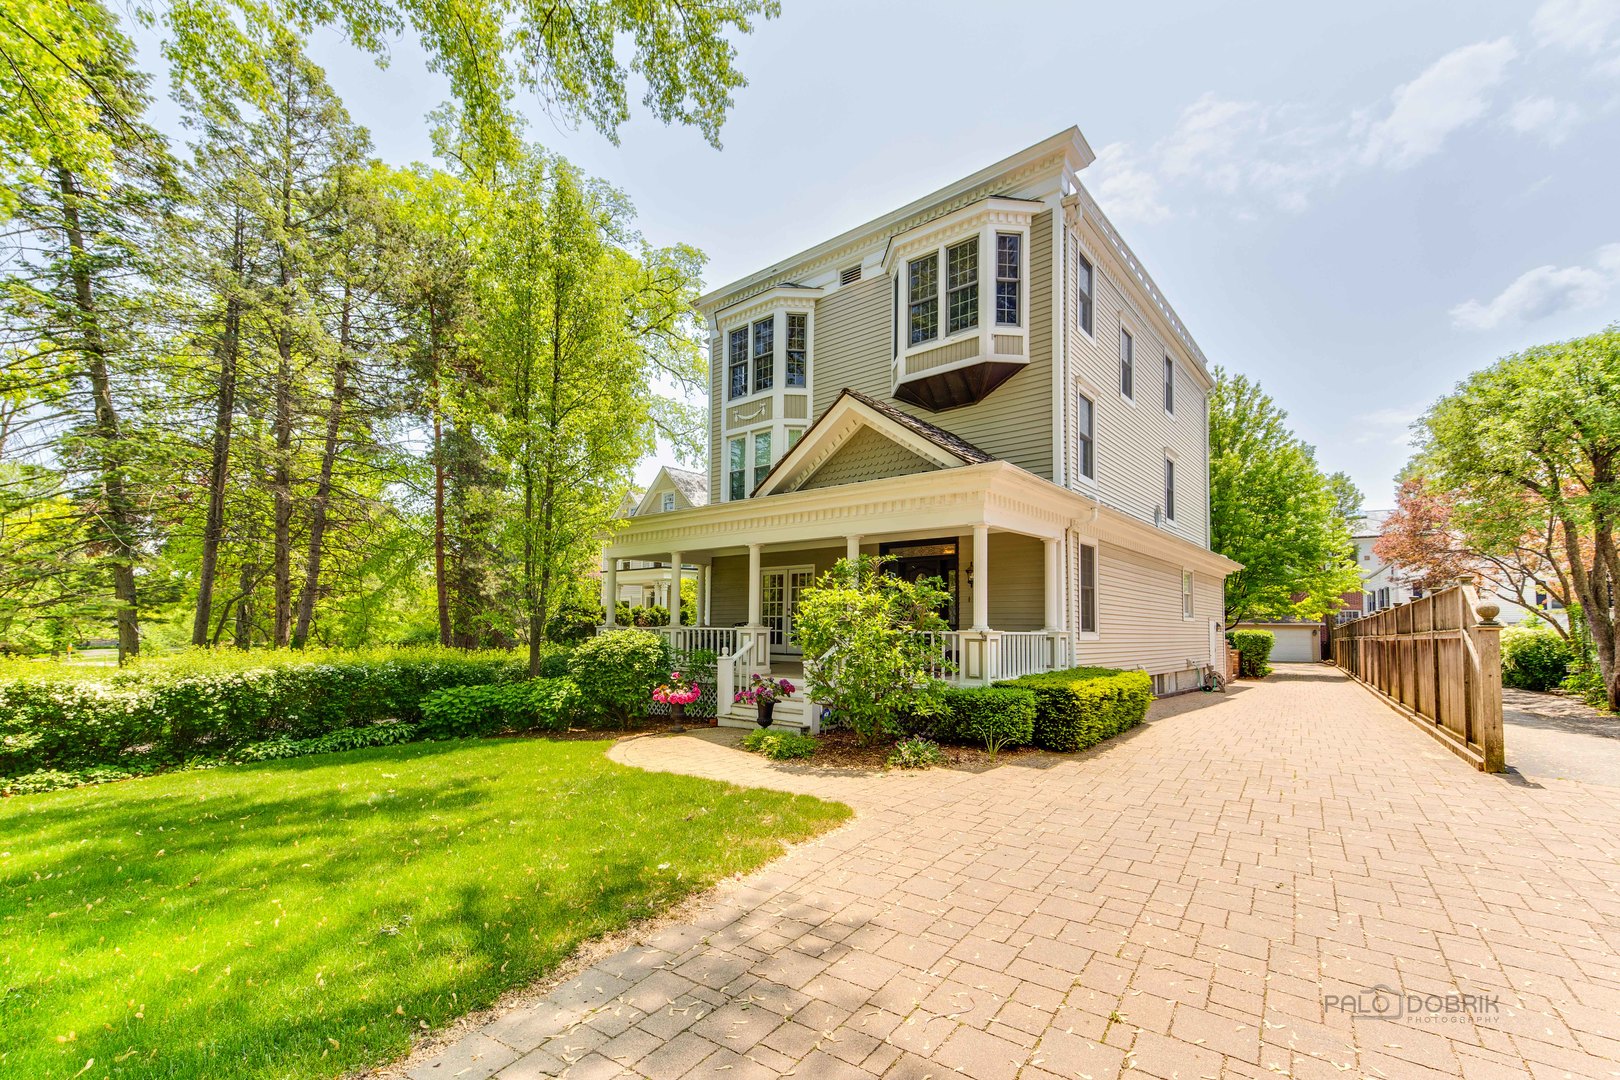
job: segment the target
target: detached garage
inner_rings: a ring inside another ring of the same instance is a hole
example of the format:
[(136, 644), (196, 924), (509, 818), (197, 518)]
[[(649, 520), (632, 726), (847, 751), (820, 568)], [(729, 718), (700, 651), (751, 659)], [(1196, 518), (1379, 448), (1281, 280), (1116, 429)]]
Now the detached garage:
[(1273, 633), (1275, 640), (1270, 659), (1271, 663), (1306, 663), (1319, 662), (1322, 658), (1322, 625), (1318, 623), (1278, 622), (1244, 622), (1233, 626), (1232, 630), (1263, 630)]

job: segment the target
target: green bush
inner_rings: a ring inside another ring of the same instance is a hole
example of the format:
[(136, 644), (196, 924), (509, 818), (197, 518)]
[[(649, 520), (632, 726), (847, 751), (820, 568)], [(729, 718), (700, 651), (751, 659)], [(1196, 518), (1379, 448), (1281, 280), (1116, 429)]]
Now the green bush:
[(234, 762), (247, 763), (354, 750), (377, 746), (392, 745), (413, 741), (422, 737), (416, 726), (402, 723), (388, 723), (366, 728), (348, 728), (310, 739), (276, 739), (247, 745), (232, 751), (228, 758)]
[(912, 769), (924, 769), (946, 763), (946, 756), (938, 744), (929, 739), (919, 736), (913, 736), (897, 742), (889, 754), (886, 764), (889, 768)]
[(662, 635), (643, 629), (621, 629), (602, 634), (583, 642), (572, 651), (569, 660), (569, 674), (581, 691), (584, 708), (627, 728), (633, 718), (646, 715), (651, 704), (651, 692), (671, 671), (670, 651)]
[(312, 740), (339, 730), (365, 728), (391, 721), (413, 725), (422, 721), (421, 701), (444, 687), (512, 681), (524, 677), (524, 663), (507, 652), (471, 653), (437, 648), (348, 651), (193, 651), (175, 656), (140, 660), (124, 668), (90, 668), (19, 662), (0, 665), (0, 775), (17, 776), (42, 771), (77, 772), (100, 766), (141, 774), (199, 758), (222, 759), (239, 747), (276, 740)]
[(1151, 678), (1144, 672), (1103, 668), (1083, 667), (1061, 671), (1029, 675), (995, 684), (1000, 687), (1019, 688), (1034, 692), (1036, 710), (1032, 742), (1041, 748), (1061, 752), (1079, 751), (1119, 734), (1142, 722), (1153, 698)]
[(443, 689), (429, 696), (422, 703), (423, 720), (420, 726), (422, 736), (429, 738), (457, 738), (483, 736), (500, 732), (565, 731), (579, 712), (582, 696), (574, 682), (567, 678), (542, 678), (516, 683), (462, 686)]
[(1262, 678), (1273, 671), (1268, 661), (1276, 639), (1272, 632), (1261, 630), (1237, 630), (1226, 633), (1227, 641), (1239, 654), (1239, 676), (1245, 678)]
[(1502, 676), (1504, 685), (1527, 690), (1546, 691), (1559, 686), (1569, 673), (1574, 657), (1570, 644), (1552, 628), (1544, 625), (1522, 625), (1507, 627), (1501, 634)]
[(993, 760), (1002, 747), (1028, 745), (1032, 740), (1037, 709), (1035, 695), (1031, 690), (1007, 686), (953, 687), (943, 692), (945, 714), (936, 728), (936, 737), (944, 741), (983, 744)]
[(773, 760), (803, 759), (813, 756), (817, 747), (817, 740), (812, 736), (756, 728), (745, 737), (742, 744), (745, 750), (761, 754)]

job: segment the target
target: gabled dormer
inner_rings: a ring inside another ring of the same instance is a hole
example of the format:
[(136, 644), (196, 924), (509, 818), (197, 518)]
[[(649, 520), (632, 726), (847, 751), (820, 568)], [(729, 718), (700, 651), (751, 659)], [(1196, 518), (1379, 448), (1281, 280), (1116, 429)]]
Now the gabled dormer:
[(707, 504), (707, 477), (702, 473), (664, 465), (634, 507), (632, 515), (637, 517), (693, 508)]

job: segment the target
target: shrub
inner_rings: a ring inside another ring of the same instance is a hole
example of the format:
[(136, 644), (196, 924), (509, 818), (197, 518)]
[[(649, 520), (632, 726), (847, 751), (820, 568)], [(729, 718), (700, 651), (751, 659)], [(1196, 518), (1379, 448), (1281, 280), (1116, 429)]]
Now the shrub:
[(569, 674), (582, 694), (584, 708), (628, 728), (632, 718), (646, 714), (653, 688), (666, 678), (671, 670), (670, 651), (662, 635), (642, 629), (621, 629), (599, 635), (582, 643), (574, 649), (569, 659)]
[(1239, 676), (1245, 678), (1262, 678), (1271, 673), (1272, 669), (1268, 662), (1275, 640), (1273, 632), (1261, 630), (1237, 630), (1226, 633), (1228, 643), (1239, 653)]
[(947, 759), (943, 751), (937, 743), (920, 736), (913, 736), (901, 740), (895, 744), (888, 757), (886, 763), (889, 768), (914, 769), (924, 769), (945, 763)]
[(1538, 625), (1522, 625), (1507, 627), (1501, 635), (1503, 685), (1527, 690), (1546, 691), (1558, 687), (1568, 674), (1574, 657), (1572, 648), (1563, 637), (1550, 627)]
[(814, 737), (790, 732), (780, 732), (756, 728), (745, 737), (742, 744), (745, 750), (761, 754), (773, 760), (785, 760), (809, 758), (816, 752), (817, 741)]
[(1002, 747), (1028, 745), (1032, 740), (1037, 709), (1035, 694), (1030, 690), (1006, 686), (986, 687), (953, 687), (943, 692), (945, 711), (942, 722), (936, 726), (937, 737), (945, 741), (983, 744), (993, 760)]
[(936, 584), (937, 579), (910, 582), (883, 572), (884, 559), (864, 555), (853, 561), (844, 558), (801, 594), (794, 615), (795, 634), (806, 656), (806, 679), (811, 699), (829, 705), (837, 723), (850, 725), (864, 744), (899, 733), (900, 717), (937, 715), (942, 709), (939, 696), (945, 685), (939, 678), (950, 666), (920, 631), (942, 631), (948, 627), (938, 613), (949, 603), (949, 595)]
[(573, 681), (567, 678), (544, 678), (515, 683), (454, 687), (437, 691), (424, 700), (422, 710), (424, 718), (420, 726), (422, 736), (428, 738), (457, 738), (489, 735), (502, 731), (564, 731), (578, 712), (582, 695)]
[(193, 651), (175, 656), (139, 660), (122, 669), (70, 668), (34, 662), (0, 665), (0, 775), (16, 776), (41, 771), (76, 772), (103, 765), (138, 774), (198, 758), (223, 758), (239, 747), (276, 740), (310, 740), (341, 730), (365, 728), (391, 721), (414, 725), (422, 720), (421, 700), (444, 687), (514, 681), (524, 674), (523, 662), (504, 652), (470, 653), (438, 648), (343, 651)]
[(348, 728), (310, 739), (277, 739), (246, 745), (231, 752), (228, 760), (241, 763), (257, 762), (353, 750), (409, 742), (421, 737), (416, 725), (389, 723), (366, 728)]
[(1145, 672), (1083, 667), (1061, 671), (1028, 675), (995, 685), (1029, 690), (1034, 693), (1036, 710), (1032, 741), (1037, 747), (1060, 752), (1077, 751), (1106, 740), (1142, 722), (1153, 698), (1151, 679)]

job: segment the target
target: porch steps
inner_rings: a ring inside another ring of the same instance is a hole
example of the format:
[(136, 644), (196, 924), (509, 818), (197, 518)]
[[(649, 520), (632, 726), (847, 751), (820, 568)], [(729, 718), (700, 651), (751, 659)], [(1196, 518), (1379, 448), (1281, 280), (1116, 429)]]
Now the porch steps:
[[(809, 731), (809, 713), (810, 703), (803, 688), (791, 695), (778, 701), (774, 709), (771, 730), (801, 732)], [(719, 715), (718, 720), (720, 726), (744, 728), (751, 729), (757, 727), (757, 711), (754, 706), (733, 704), (728, 711)]]

